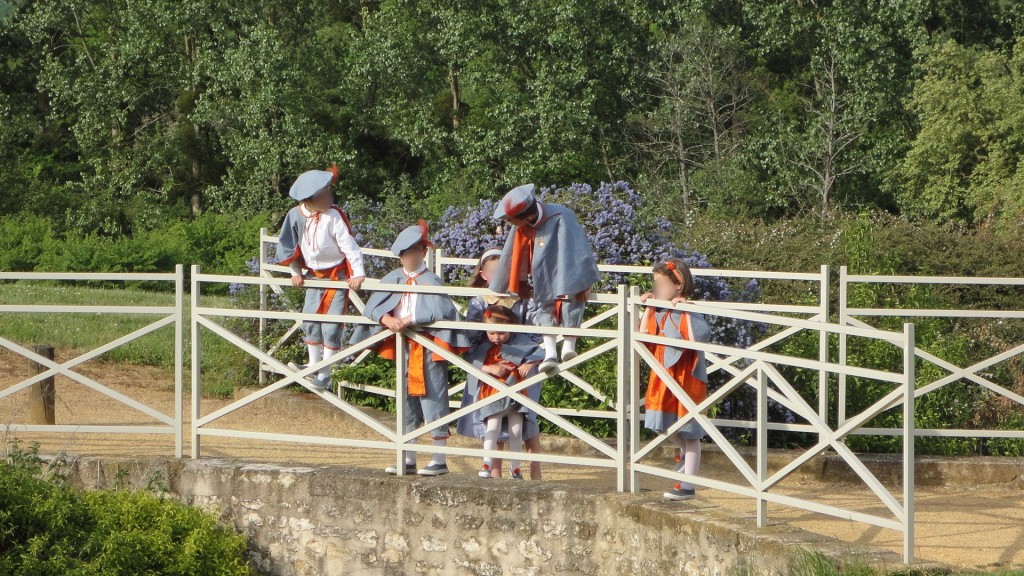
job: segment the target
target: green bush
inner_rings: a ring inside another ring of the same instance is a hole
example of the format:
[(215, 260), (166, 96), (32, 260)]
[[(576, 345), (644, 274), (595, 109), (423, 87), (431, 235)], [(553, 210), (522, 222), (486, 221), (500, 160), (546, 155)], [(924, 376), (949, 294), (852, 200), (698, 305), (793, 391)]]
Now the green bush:
[(15, 455), (0, 464), (0, 573), (7, 575), (135, 575), (140, 574), (185, 575), (207, 574), (228, 575), (247, 575), (251, 573), (244, 560), (246, 542), (243, 536), (218, 526), (214, 517), (203, 511), (144, 492), (124, 490), (85, 492), (69, 487), (60, 478), (40, 479), (38, 461), (15, 450)]
[(113, 237), (96, 234), (85, 236), (59, 236), (48, 218), (18, 214), (0, 218), (0, 270), (11, 271), (132, 272), (172, 271), (177, 264), (198, 264), (204, 272), (230, 274), (244, 273), (246, 263), (257, 250), (259, 229), (268, 224), (268, 217), (262, 216), (246, 219), (220, 214), (206, 214), (192, 220), (172, 222), (162, 227), (128, 236)]
[(0, 271), (20, 271), (33, 270), (44, 253), (53, 241), (53, 224), (48, 218), (28, 214), (0, 217)]

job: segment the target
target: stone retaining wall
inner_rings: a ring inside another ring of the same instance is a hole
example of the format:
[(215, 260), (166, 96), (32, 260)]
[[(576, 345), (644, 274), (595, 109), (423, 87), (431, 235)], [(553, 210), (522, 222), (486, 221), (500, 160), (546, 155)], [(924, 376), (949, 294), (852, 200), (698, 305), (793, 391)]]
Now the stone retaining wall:
[(861, 561), (898, 565), (900, 560), (894, 554), (834, 541), (783, 525), (755, 529), (751, 517), (700, 503), (671, 503), (660, 500), (660, 494), (626, 494), (585, 492), (552, 482), (481, 481), (452, 475), (433, 479), (387, 477), (376, 471), (347, 467), (292, 467), (213, 459), (120, 460), (83, 458), (75, 462), (68, 478), (86, 488), (144, 487), (156, 480), (181, 501), (206, 508), (250, 538), (252, 563), (261, 573), (287, 575), (435, 574), (495, 576), (500, 575), (732, 575), (786, 573), (787, 564), (802, 550), (814, 549), (834, 558), (855, 555)]

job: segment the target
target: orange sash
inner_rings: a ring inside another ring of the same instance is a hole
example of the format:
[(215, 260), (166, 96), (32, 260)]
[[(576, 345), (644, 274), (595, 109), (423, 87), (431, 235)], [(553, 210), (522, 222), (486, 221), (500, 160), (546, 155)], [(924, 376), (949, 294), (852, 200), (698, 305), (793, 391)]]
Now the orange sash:
[[(698, 360), (697, 352), (690, 350), (683, 350), (681, 359), (667, 370), (694, 403), (698, 404), (707, 398), (707, 385), (692, 374)], [(645, 409), (666, 412), (673, 412), (679, 417), (685, 416), (689, 411), (652, 369), (649, 379), (645, 402)], [(656, 319), (656, 315), (652, 314), (648, 321), (648, 333), (654, 335), (663, 335), (665, 323), (671, 318), (671, 313), (666, 313), (659, 325)], [(655, 358), (664, 366), (666, 346), (658, 344), (653, 346)], [(684, 321), (679, 328), (682, 339), (689, 339), (688, 323)]]
[[(502, 358), (500, 353), (501, 349), (501, 345), (493, 345), (489, 350), (484, 360), (483, 365), (487, 366), (499, 364), (503, 363), (514, 368), (511, 364)], [(489, 397), (497, 393), (497, 390), (490, 385), (484, 382), (480, 382), (480, 384), (477, 396), (477, 400), (481, 400)], [(516, 375), (511, 373), (503, 382), (507, 383)], [(526, 391), (519, 391), (525, 395)]]
[[(407, 384), (407, 392), (409, 396), (426, 396), (425, 372), (426, 348), (414, 340), (407, 339), (409, 346)], [(392, 337), (383, 341), (375, 350), (380, 357), (394, 361), (397, 357), (396, 348), (396, 338)], [(458, 348), (439, 338), (432, 336), (432, 340), (438, 345), (447, 351), (457, 354), (465, 352), (465, 348)], [(431, 353), (430, 361), (446, 361), (444, 357), (436, 353)], [(407, 278), (406, 285), (416, 285), (415, 276)], [(406, 293), (402, 298), (409, 297)]]
[[(346, 279), (351, 275), (351, 267), (346, 259), (343, 263), (328, 270), (310, 270), (314, 277), (318, 279), (327, 279), (333, 281), (341, 280), (341, 272), (344, 271)], [(328, 288), (323, 291), (317, 310), (317, 314), (326, 314), (338, 290), (333, 288)], [(346, 289), (344, 297), (346, 301), (342, 308), (343, 315), (348, 305), (348, 294)]]
[(532, 265), (534, 242), (536, 229), (533, 227), (517, 227), (513, 241), (513, 245), (511, 257), (511, 265), (508, 290), (510, 293), (523, 294), (520, 285), (528, 280), (519, 276), (525, 262), (526, 271), (532, 271)]

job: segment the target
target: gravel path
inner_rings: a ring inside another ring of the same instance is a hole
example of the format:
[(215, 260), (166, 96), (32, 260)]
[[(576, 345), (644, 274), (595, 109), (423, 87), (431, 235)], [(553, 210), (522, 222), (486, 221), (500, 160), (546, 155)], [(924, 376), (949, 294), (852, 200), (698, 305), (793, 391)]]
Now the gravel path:
[[(1024, 500), (1020, 490), (990, 486), (950, 486), (921, 488), (917, 491), (917, 558), (972, 569), (1024, 567)], [(258, 403), (218, 421), (219, 428), (338, 437), (375, 439), (375, 434), (361, 423), (342, 414), (303, 406), (321, 401), (310, 394), (279, 391), (273, 396), (292, 400)], [(343, 464), (381, 468), (393, 462), (392, 454), (349, 448), (205, 437), (202, 446), (202, 457), (228, 457), (261, 461), (318, 464)], [(66, 434), (7, 434), (25, 444), (38, 440), (42, 452), (118, 456), (173, 455), (172, 435)], [(173, 378), (165, 371), (152, 367), (92, 361), (80, 367), (82, 373), (167, 414), (174, 407)], [(58, 377), (56, 414), (57, 424), (154, 424), (153, 419), (75, 382)], [(774, 505), (768, 510), (772, 523), (789, 523), (809, 531), (844, 540), (900, 551), (903, 537), (896, 532)], [(819, 483), (797, 475), (780, 484), (779, 492), (885, 516), (887, 509), (863, 486)], [(615, 490), (614, 474), (608, 470), (552, 464), (544, 466), (545, 481)], [(25, 360), (5, 350), (0, 353), (0, 389), (8, 387), (30, 374)], [(701, 491), (702, 501), (753, 514), (754, 504), (750, 500), (714, 490)], [(0, 400), (0, 423), (24, 423), (24, 391)], [(723, 480), (739, 478), (730, 464), (708, 451), (702, 474)], [(479, 463), (475, 458), (452, 457), (449, 464), (453, 474), (474, 475)], [(202, 414), (207, 414), (231, 402), (225, 399), (202, 399)], [(644, 478), (641, 484), (657, 497), (666, 482), (656, 478)], [(184, 454), (189, 455), (189, 397), (185, 399), (186, 434)], [(455, 445), (477, 447), (476, 441), (458, 438)], [(563, 439), (544, 438), (547, 444), (569, 446)], [(374, 417), (393, 423), (393, 415), (373, 413)], [(58, 359), (71, 357), (70, 353), (58, 352)]]

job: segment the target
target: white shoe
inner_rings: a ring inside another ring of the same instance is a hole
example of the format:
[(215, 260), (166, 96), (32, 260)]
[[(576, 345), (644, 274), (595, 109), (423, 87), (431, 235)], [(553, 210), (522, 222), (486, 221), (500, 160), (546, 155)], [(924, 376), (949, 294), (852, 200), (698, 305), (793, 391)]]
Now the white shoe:
[(574, 350), (568, 350), (562, 352), (561, 358), (562, 362), (568, 362), (576, 358), (579, 354)]
[(539, 365), (538, 367), (541, 372), (547, 373), (551, 373), (557, 371), (558, 367), (558, 362), (556, 358), (545, 358)]
[(293, 371), (296, 372), (306, 369), (309, 365), (301, 364), (297, 364), (293, 362), (288, 362), (287, 365), (288, 368)]
[[(405, 475), (416, 475), (417, 469), (415, 463), (411, 464), (405, 464)], [(385, 473), (389, 475), (398, 475), (398, 468), (395, 466), (390, 466), (385, 469)]]

